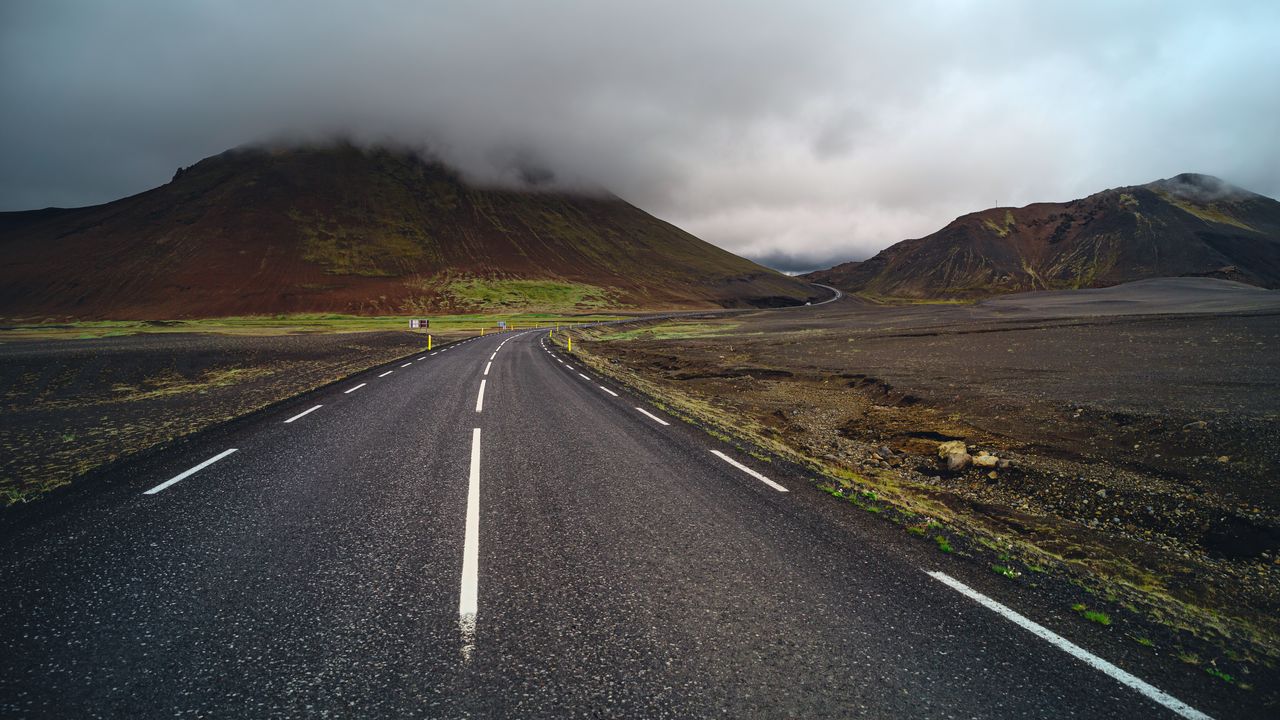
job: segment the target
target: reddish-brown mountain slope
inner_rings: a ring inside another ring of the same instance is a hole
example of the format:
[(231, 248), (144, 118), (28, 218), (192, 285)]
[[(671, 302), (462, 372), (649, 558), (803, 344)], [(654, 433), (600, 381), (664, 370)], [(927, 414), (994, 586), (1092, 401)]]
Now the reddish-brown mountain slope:
[(711, 245), (612, 196), (476, 188), (452, 171), (411, 153), (338, 144), (321, 148), (234, 150), (196, 163), (162, 187), (100, 206), (0, 214), (0, 316), (11, 318), (168, 318), (309, 312), (384, 314), (476, 309), (747, 306), (800, 303), (823, 292)]
[(1210, 176), (1186, 174), (1144, 185), (1108, 190), (1068, 203), (1039, 203), (1020, 208), (996, 208), (963, 216), (932, 235), (895, 244), (867, 261), (847, 263), (805, 275), (805, 279), (871, 295), (924, 298), (941, 297), (973, 297), (1017, 291), (1107, 286), (1151, 277), (1216, 276), (1270, 288), (1280, 287), (1280, 202), (1237, 188)]

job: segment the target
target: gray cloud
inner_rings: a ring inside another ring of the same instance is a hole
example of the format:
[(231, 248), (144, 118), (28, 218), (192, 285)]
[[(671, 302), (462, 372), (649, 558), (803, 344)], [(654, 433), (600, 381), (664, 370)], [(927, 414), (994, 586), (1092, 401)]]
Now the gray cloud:
[(1075, 198), (1097, 190), (1190, 172), (1209, 173), (1270, 197), (1280, 196), (1280, 97), (1267, 82), (1280, 74), (1280, 4), (1272, 2), (856, 2), (434, 3), (216, 2), (10, 0), (0, 9), (0, 209), (97, 203), (167, 182), (175, 168), (242, 143), (348, 134), (362, 141), (425, 145), (474, 178), (488, 182), (515, 182), (522, 169), (544, 169), (566, 187), (602, 186), (714, 243), (789, 270), (867, 255), (897, 240), (927, 234), (959, 215), (983, 207)]

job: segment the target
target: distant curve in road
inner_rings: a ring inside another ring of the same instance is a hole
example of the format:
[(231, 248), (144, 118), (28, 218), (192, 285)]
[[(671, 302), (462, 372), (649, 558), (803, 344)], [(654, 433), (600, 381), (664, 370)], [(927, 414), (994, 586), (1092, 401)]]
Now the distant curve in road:
[(813, 285), (823, 288), (832, 292), (832, 297), (822, 301), (812, 304), (815, 305), (824, 305), (839, 300), (844, 296), (844, 292), (834, 287), (819, 283), (810, 283)]

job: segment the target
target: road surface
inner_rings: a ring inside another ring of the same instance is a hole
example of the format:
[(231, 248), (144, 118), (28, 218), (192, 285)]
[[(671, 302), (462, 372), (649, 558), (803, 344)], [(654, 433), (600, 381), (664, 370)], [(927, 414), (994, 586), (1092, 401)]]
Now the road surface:
[(831, 297), (816, 303), (812, 305), (824, 305), (839, 300), (844, 296), (844, 292), (835, 287), (818, 283), (811, 283), (814, 285), (828, 290), (832, 293)]
[(796, 472), (744, 454), (579, 366), (537, 331), (490, 335), (379, 367), (120, 467), (112, 477), (9, 514), (0, 532), (0, 717), (992, 717), (1231, 717), (1233, 690), (1216, 690), (1204, 673), (1093, 631), (1066, 608), (1040, 607), (988, 571), (931, 549), (882, 521), (827, 498)]

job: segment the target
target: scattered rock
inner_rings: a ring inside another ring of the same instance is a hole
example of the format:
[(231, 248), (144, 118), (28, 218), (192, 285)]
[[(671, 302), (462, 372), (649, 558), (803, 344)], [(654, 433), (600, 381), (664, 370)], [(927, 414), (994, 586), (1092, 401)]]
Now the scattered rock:
[(938, 457), (944, 460), (949, 454), (956, 453), (967, 454), (967, 446), (963, 441), (957, 440), (954, 440), (940, 443), (937, 450)]
[(884, 459), (890, 459), (894, 457), (894, 453), (889, 447), (885, 446), (880, 446), (875, 451), (877, 455)]
[(1015, 464), (1013, 460), (1005, 458), (1003, 459), (998, 459), (997, 462), (996, 467), (1000, 469), (1007, 469), (1011, 467)]
[(1181, 427), (1183, 431), (1198, 430), (1203, 430), (1207, 428), (1207, 422), (1202, 420), (1188, 423)]
[(973, 458), (966, 452), (961, 451), (959, 452), (952, 452), (947, 454), (944, 459), (946, 469), (950, 472), (959, 472), (966, 468), (972, 462)]
[(1230, 457), (1225, 455), (1216, 457), (1219, 463), (1227, 463), (1230, 461)]
[(984, 468), (994, 468), (998, 466), (999, 458), (993, 455), (982, 453), (972, 459), (973, 464), (977, 467)]
[(996, 480), (998, 478), (998, 474), (997, 472), (993, 470), (987, 474), (987, 477), (992, 480)]

